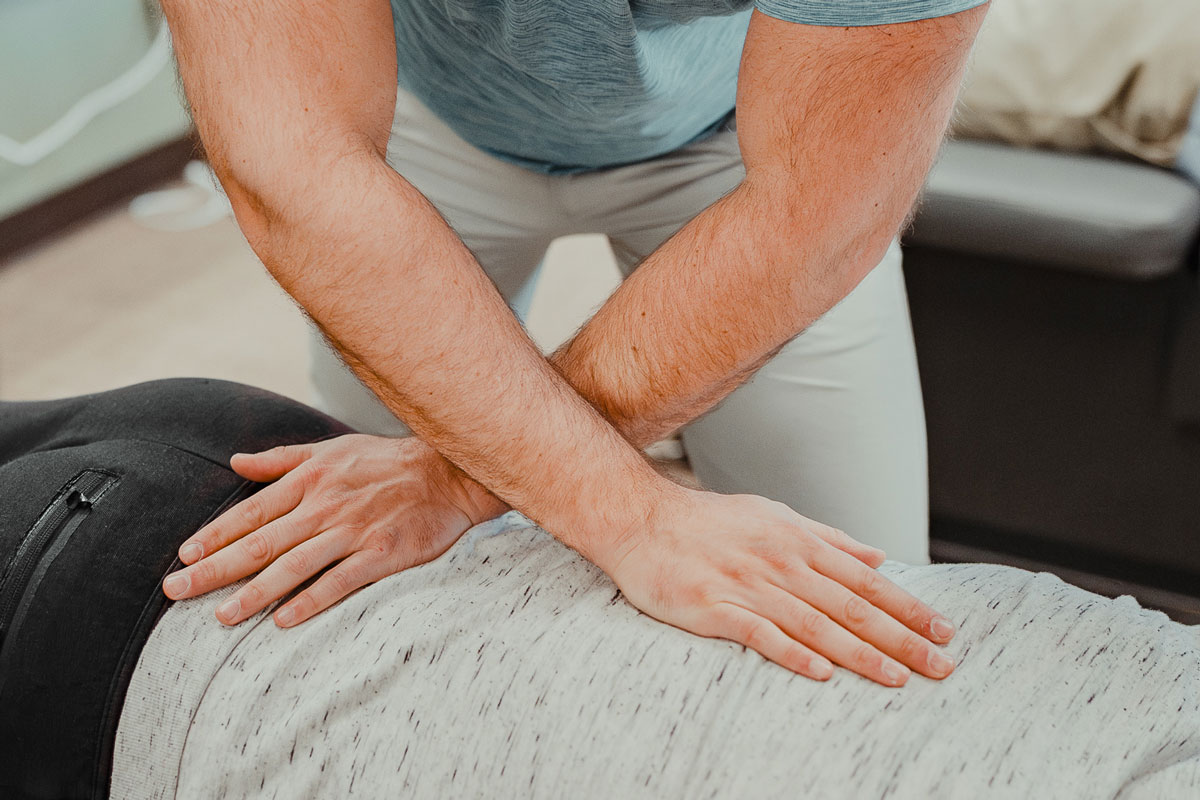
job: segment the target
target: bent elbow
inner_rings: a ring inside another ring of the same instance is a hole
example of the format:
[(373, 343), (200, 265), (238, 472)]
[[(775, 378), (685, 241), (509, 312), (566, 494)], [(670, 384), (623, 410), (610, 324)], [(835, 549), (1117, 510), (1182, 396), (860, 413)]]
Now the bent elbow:
[(228, 173), (221, 177), (221, 184), (229, 201), (237, 223), (250, 246), (262, 258), (270, 240), (274, 222), (279, 219), (279, 214), (262, 194), (250, 188), (247, 183)]
[(339, 158), (333, 153), (296, 152), (296, 158), (284, 160), (258, 149), (242, 156), (237, 163), (214, 159), (213, 167), (225, 191), (239, 227), (256, 254), (269, 265), (268, 257), (294, 245), (297, 232), (334, 229), (338, 225), (328, 218), (346, 205), (346, 194), (350, 187), (363, 180), (363, 168), (372, 168), (383, 159), (374, 151), (356, 150)]

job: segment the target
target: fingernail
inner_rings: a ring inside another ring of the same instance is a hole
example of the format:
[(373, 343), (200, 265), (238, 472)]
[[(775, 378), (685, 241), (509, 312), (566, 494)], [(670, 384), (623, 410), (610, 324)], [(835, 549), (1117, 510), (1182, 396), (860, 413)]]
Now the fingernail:
[(240, 601), (237, 597), (233, 597), (219, 606), (216, 613), (219, 618), (231, 622), (236, 618), (240, 610)]
[(910, 672), (906, 667), (894, 662), (885, 662), (883, 666), (884, 672), (887, 678), (893, 683), (899, 685), (909, 676)]
[(190, 564), (200, 559), (203, 555), (203, 547), (198, 543), (193, 542), (185, 544), (180, 550), (178, 555), (183, 562)]
[(833, 667), (831, 663), (823, 659), (814, 660), (811, 666), (812, 673), (817, 679), (822, 680), (830, 678), (833, 673)]
[(170, 597), (174, 598), (186, 592), (190, 587), (190, 576), (183, 572), (176, 572), (166, 578), (163, 585), (165, 593)]
[(931, 629), (934, 634), (940, 638), (948, 638), (953, 636), (956, 630), (954, 625), (946, 618), (939, 616), (935, 616), (932, 621), (931, 625)]
[(931, 651), (928, 658), (928, 662), (931, 670), (940, 675), (948, 674), (954, 667), (954, 661), (948, 656), (940, 651)]
[(277, 623), (282, 626), (288, 626), (294, 621), (295, 613), (291, 607), (286, 606), (277, 612), (276, 617)]

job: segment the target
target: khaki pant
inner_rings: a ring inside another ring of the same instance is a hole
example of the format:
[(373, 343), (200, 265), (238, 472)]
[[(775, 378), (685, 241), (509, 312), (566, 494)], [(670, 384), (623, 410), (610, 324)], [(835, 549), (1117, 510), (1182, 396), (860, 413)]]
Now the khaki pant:
[[(928, 563), (928, 507), (924, 417), (898, 243), (893, 243), (883, 260), (855, 290), (791, 343), (716, 409), (682, 429), (683, 444), (695, 474), (707, 488), (726, 493), (754, 493), (781, 501), (807, 516), (842, 529), (859, 540), (886, 550), (890, 558), (915, 564)], [(504, 162), (467, 144), (408, 93), (400, 91), (388, 148), (388, 162), (440, 210), (511, 305), (517, 304), (551, 240), (570, 233), (606, 233), (625, 275), (687, 221), (738, 184), (745, 174), (732, 124), (707, 139), (651, 161), (584, 174), (545, 175)], [(321, 340), (314, 341), (312, 378), (324, 410), (364, 432), (406, 436), (408, 430), (359, 382)]]

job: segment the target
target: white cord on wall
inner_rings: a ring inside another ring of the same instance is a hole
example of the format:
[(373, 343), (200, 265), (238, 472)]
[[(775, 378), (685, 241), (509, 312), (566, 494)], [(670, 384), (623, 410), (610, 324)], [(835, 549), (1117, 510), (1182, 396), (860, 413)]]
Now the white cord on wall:
[(42, 160), (62, 147), (98, 115), (118, 105), (141, 91), (170, 61), (170, 38), (168, 28), (164, 20), (147, 52), (127, 71), (109, 83), (87, 94), (73, 105), (65, 114), (43, 131), (25, 142), (19, 142), (0, 133), (0, 159), (22, 166), (30, 166)]

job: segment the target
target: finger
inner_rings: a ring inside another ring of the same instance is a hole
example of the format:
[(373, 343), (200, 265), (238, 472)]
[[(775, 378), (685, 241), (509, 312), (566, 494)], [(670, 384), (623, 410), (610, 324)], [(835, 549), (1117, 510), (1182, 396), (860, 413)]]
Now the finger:
[(171, 598), (178, 599), (196, 596), (224, 587), (264, 568), (282, 554), (301, 542), (319, 533), (310, 514), (299, 512), (285, 515), (248, 534), (232, 544), (169, 576), (163, 587)]
[(810, 530), (829, 544), (849, 554), (873, 568), (878, 567), (886, 558), (886, 553), (881, 549), (870, 546), (858, 541), (839, 529), (817, 523), (809, 526)]
[(212, 555), (233, 542), (279, 518), (293, 511), (303, 499), (305, 489), (302, 481), (284, 479), (264, 488), (227, 511), (187, 539), (179, 549), (179, 558), (185, 564), (193, 564), (206, 556)]
[(262, 609), (283, 597), (324, 568), (346, 556), (346, 541), (331, 530), (312, 537), (290, 549), (268, 565), (254, 578), (218, 607), (216, 614), (218, 620), (227, 625), (234, 625), (257, 613)]
[(785, 634), (778, 626), (769, 620), (740, 606), (729, 603), (720, 603), (713, 611), (715, 624), (708, 636), (728, 639), (754, 650), (764, 657), (798, 674), (820, 681), (826, 680), (832, 676), (833, 668), (831, 663), (808, 647)]
[(366, 551), (359, 551), (348, 557), (322, 575), (308, 588), (276, 610), (274, 617), (276, 624), (282, 627), (290, 627), (303, 622), (331, 606), (356, 590), (380, 579), (390, 572)]
[(933, 641), (944, 643), (952, 639), (956, 628), (948, 619), (874, 570), (868, 568), (840, 551), (830, 548), (817, 548), (809, 560), (810, 566), (822, 574), (835, 581), (887, 613), (910, 629)]
[(278, 479), (298, 466), (311, 457), (314, 444), (298, 444), (300, 445), (280, 446), (257, 453), (237, 453), (231, 457), (231, 466), (236, 473), (250, 480), (258, 482), (270, 482)]
[(772, 621), (789, 636), (806, 645), (830, 660), (868, 679), (889, 687), (903, 686), (911, 673), (909, 669), (831, 620), (827, 615), (804, 600), (772, 584), (764, 584), (756, 608), (762, 608), (758, 612)]
[(954, 660), (928, 641), (844, 586), (815, 571), (805, 570), (803, 586), (775, 584), (795, 596), (803, 589), (803, 596), (811, 605), (857, 637), (912, 669), (930, 678), (942, 679), (954, 670)]

